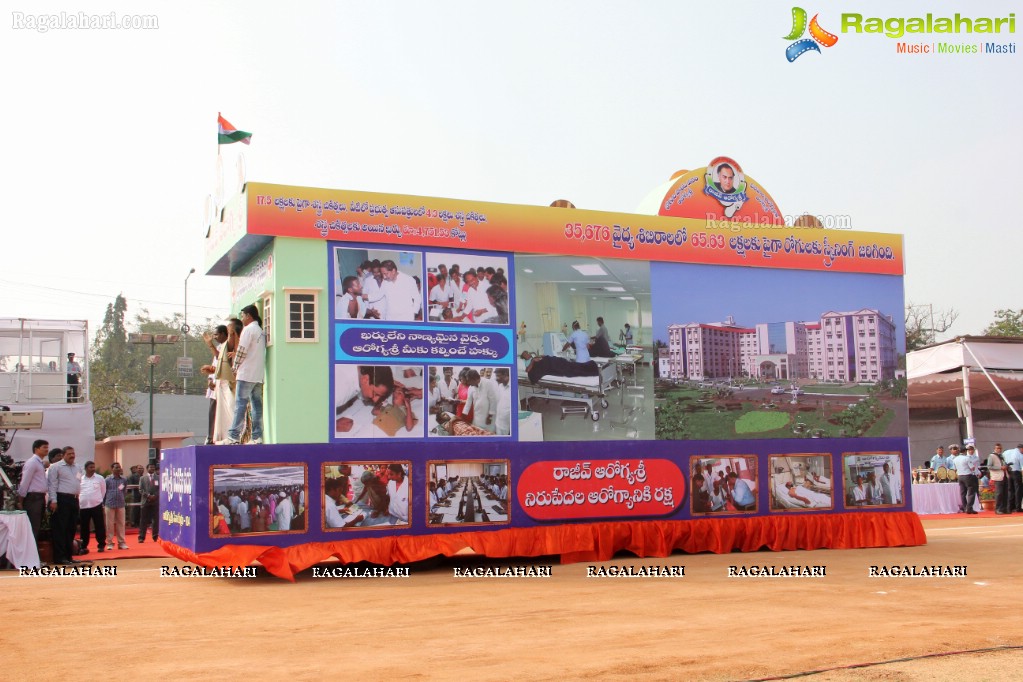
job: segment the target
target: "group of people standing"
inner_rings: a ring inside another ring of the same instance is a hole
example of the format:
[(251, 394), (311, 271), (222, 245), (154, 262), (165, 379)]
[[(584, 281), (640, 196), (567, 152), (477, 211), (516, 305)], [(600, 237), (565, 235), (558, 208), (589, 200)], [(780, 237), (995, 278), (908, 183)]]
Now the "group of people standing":
[(944, 447), (939, 446), (929, 462), (930, 468), (935, 471), (940, 467), (955, 471), (960, 490), (961, 505), (959, 509), (960, 513), (976, 514), (975, 505), (981, 483), (992, 483), (996, 491), (995, 508), (997, 514), (1023, 513), (1023, 442), (1004, 452), (1001, 443), (995, 443), (983, 466), (974, 445), (970, 444), (962, 448), (957, 444), (950, 444), (947, 456)]
[[(258, 310), (255, 305), (249, 305), (241, 310), (240, 318), (231, 318), (226, 325), (219, 325), (213, 334), (204, 334), (204, 338), (214, 355), (212, 364), (203, 367), (202, 371), (208, 378), (207, 396), (210, 401), (208, 434), (206, 444), (230, 445), (242, 443), (259, 444), (263, 443), (263, 386), (265, 370), (266, 337)], [(246, 427), (251, 420), (251, 431)]]
[[(158, 513), (159, 479), (156, 463), (149, 463), (147, 474), (133, 473), (132, 479), (124, 477), (121, 463), (113, 462), (110, 475), (104, 477), (97, 473), (95, 463), (89, 460), (82, 468), (76, 465), (76, 452), (73, 446), (50, 449), (48, 441), (40, 439), (32, 444), (33, 455), (24, 465), (18, 491), (18, 506), (26, 511), (37, 546), (40, 539), (45, 512), (49, 511), (54, 564), (65, 566), (81, 562), (73, 556), (88, 553), (91, 535), (95, 538), (98, 553), (117, 548), (128, 549), (125, 539), (126, 509), (133, 487), (137, 487), (140, 504), (139, 543), (144, 541), (147, 530), (151, 527), (153, 540), (158, 540)], [(80, 542), (76, 548), (74, 538), (80, 529)]]

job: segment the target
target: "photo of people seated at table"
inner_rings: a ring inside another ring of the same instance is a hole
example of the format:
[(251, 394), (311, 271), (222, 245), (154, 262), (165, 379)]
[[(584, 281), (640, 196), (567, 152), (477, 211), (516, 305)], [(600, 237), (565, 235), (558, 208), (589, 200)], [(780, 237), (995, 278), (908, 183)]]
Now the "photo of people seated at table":
[(507, 436), (511, 435), (512, 399), (509, 367), (430, 366), (428, 381), (428, 394), (429, 436)]
[(451, 322), (475, 324), (510, 324), (509, 301), (508, 258), (489, 255), (465, 253), (425, 253), (427, 275), (427, 299), (428, 319), (435, 322)]
[(509, 500), (511, 496), (509, 489), (509, 462), (505, 460), (460, 461), (429, 462), (427, 466), (427, 493), (429, 509), (428, 516), (428, 525), (492, 524), (507, 524), (509, 520)]
[(422, 279), (422, 255), (416, 252), (374, 249), (342, 248), (334, 249), (334, 320), (372, 320), (402, 322), (411, 322), (423, 319), (424, 285)]
[(336, 364), (335, 369), (334, 395), (335, 413), (335, 438), (347, 438), (423, 437), (424, 387), (423, 366)]
[(791, 454), (787, 455), (772, 455), (769, 459), (771, 474), (770, 507), (771, 511), (790, 511), (810, 509), (832, 509), (834, 505), (833, 490), (831, 478), (831, 456), (827, 454)]
[(402, 527), (409, 525), (410, 500), (409, 490), (410, 482), (409, 477), (410, 462), (368, 462), (328, 464), (324, 466), (324, 530)]
[(691, 510), (693, 514), (749, 513), (757, 511), (757, 495), (759, 484), (756, 456), (691, 457), (690, 483), (691, 487)]
[(843, 456), (844, 466), (845, 499), (847, 508), (858, 507), (899, 506), (905, 503), (902, 467), (902, 458), (900, 453), (845, 453)]
[(252, 465), (213, 467), (213, 495), (211, 502), (211, 536), (232, 536), (262, 533), (280, 533), (306, 530), (307, 495), (306, 466), (291, 464)]

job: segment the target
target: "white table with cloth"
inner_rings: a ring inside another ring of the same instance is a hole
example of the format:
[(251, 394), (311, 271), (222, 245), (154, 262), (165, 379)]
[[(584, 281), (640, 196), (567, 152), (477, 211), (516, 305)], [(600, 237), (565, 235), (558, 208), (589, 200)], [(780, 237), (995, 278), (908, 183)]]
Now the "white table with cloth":
[(25, 567), (40, 568), (40, 563), (39, 555), (28, 516), (25, 511), (2, 511), (0, 515), (0, 555), (5, 556), (16, 567)]
[[(960, 506), (960, 491), (958, 483), (926, 483), (926, 484), (912, 484), (912, 505), (913, 511), (921, 515), (936, 514), (957, 514)], [(974, 509), (979, 512), (981, 508), (978, 494)]]

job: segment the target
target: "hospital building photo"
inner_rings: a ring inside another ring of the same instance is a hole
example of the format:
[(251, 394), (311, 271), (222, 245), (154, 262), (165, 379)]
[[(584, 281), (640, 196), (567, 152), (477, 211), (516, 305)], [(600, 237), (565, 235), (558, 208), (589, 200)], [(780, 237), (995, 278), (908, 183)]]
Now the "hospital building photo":
[(894, 379), (897, 363), (896, 327), (891, 317), (873, 307), (844, 312), (826, 311), (815, 321), (762, 322), (747, 326), (737, 324), (731, 315), (722, 322), (673, 323), (668, 325), (667, 353), (660, 377), (674, 381), (748, 377), (763, 381), (792, 381), (802, 379), (846, 383), (872, 383)]

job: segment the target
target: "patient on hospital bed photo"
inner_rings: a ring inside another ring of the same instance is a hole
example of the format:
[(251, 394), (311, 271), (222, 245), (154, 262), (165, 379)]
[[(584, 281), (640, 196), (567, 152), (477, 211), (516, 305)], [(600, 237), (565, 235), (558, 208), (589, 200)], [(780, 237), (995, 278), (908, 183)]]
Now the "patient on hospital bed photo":
[(429, 402), (429, 436), (511, 436), (512, 403), (509, 367), (464, 366), (459, 368), (455, 379), (455, 367), (443, 367), (443, 379), (436, 374), (437, 368), (431, 367)]
[[(525, 254), (515, 256), (513, 305), (518, 369), (519, 435), (526, 433), (530, 439), (547, 441), (653, 439), (655, 435), (654, 383), (659, 370), (652, 338), (653, 326), (649, 262), (624, 259)], [(631, 330), (627, 346), (613, 343), (624, 324)]]
[(834, 505), (833, 491), (831, 487), (831, 456), (827, 454), (791, 454), (787, 455), (772, 455), (769, 460), (771, 473), (770, 505), (771, 511), (794, 511), (808, 509), (832, 509)]

